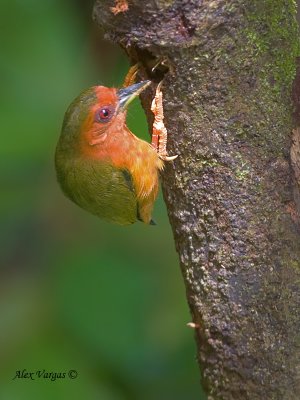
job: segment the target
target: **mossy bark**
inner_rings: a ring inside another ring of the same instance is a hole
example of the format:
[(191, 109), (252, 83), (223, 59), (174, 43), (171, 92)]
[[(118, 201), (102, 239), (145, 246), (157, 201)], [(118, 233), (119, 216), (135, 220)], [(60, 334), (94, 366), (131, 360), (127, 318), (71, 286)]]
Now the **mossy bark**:
[[(164, 79), (163, 87), (165, 120), (169, 133), (168, 146), (170, 154), (179, 154), (178, 159), (167, 165), (162, 175), (162, 185), (186, 287), (187, 297), (193, 320), (200, 327), (195, 330), (198, 358), (208, 399), (268, 399), (300, 399), (300, 232), (298, 203), (294, 201), (294, 180), (290, 160), (292, 121), (291, 86), (295, 73), (295, 59), (298, 53), (298, 34), (295, 18), (295, 4), (293, 0), (173, 0), (128, 0), (129, 10), (115, 15), (110, 11), (115, 1), (96, 1), (94, 12), (96, 20), (105, 29), (107, 38), (121, 44), (133, 62), (141, 62), (141, 78)], [(160, 56), (167, 61), (152, 74), (151, 68)], [(146, 92), (143, 98), (144, 109), (149, 110), (152, 93)], [(151, 113), (147, 111), (151, 125)]]

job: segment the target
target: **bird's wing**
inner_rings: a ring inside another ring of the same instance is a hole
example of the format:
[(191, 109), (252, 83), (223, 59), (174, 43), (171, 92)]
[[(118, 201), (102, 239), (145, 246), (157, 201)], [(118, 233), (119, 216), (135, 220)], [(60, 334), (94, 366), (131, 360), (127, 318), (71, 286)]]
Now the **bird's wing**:
[(133, 181), (133, 178), (130, 172), (126, 169), (122, 169), (121, 172), (122, 173), (125, 180), (125, 182), (128, 188), (131, 192), (135, 193)]

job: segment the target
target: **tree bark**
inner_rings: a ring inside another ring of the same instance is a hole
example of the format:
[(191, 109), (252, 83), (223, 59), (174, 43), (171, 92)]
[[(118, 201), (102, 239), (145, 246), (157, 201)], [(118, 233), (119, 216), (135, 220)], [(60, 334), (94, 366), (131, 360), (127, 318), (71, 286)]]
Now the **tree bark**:
[[(110, 11), (115, 1), (97, 0), (94, 10), (95, 19), (104, 28), (107, 38), (121, 44), (133, 63), (139, 61), (141, 65), (141, 78), (149, 78), (157, 82), (163, 78), (165, 122), (169, 132), (168, 145), (169, 153), (180, 155), (175, 161), (167, 164), (162, 175), (162, 185), (186, 287), (187, 299), (196, 328), (197, 355), (202, 373), (202, 380), (209, 399), (268, 399), (300, 399), (300, 207), (295, 195), (298, 190), (290, 159), (292, 124), (291, 86), (295, 75), (295, 60), (298, 53), (298, 34), (295, 17), (295, 2), (291, 0), (128, 0), (128, 10), (115, 15)], [(146, 92), (142, 99), (151, 127), (152, 117), (149, 108), (153, 90)], [(296, 160), (300, 153), (300, 135), (293, 153)], [(153, 72), (150, 71), (160, 57), (166, 61)]]

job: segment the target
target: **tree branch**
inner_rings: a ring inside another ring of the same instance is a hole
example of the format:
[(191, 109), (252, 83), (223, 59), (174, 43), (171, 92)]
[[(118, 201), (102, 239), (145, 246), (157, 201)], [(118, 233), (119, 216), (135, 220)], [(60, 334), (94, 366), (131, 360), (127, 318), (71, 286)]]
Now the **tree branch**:
[[(114, 15), (111, 11), (114, 1), (96, 1), (94, 12), (96, 20), (105, 29), (107, 38), (118, 43), (125, 49), (132, 61), (141, 63), (144, 76), (158, 80), (164, 77), (164, 103), (165, 119), (169, 134), (169, 153), (180, 155), (173, 163), (167, 164), (162, 177), (164, 195), (173, 231), (193, 321), (200, 326), (196, 330), (197, 353), (204, 385), (210, 399), (300, 399), (300, 356), (299, 352), (300, 316), (300, 230), (297, 206), (293, 198), (294, 181), (289, 158), (292, 125), (291, 86), (295, 71), (295, 58), (298, 52), (298, 33), (296, 27), (294, 1), (290, 0), (190, 0), (128, 0), (128, 10)], [(153, 78), (151, 68), (160, 56), (168, 61), (168, 69), (159, 69)], [(151, 95), (146, 93), (143, 99), (144, 106), (149, 111)]]

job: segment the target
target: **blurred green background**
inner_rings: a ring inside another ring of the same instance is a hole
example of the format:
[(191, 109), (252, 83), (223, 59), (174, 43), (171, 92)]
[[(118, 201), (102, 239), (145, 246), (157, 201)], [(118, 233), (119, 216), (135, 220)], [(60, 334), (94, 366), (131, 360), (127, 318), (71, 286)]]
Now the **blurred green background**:
[[(158, 224), (155, 228), (138, 223), (129, 227), (121, 227), (108, 224), (88, 214), (64, 198), (56, 182), (53, 164), (53, 156), (65, 109), (75, 96), (83, 89), (95, 84), (120, 85), (128, 67), (127, 59), (118, 48), (102, 40), (101, 35), (92, 22), (91, 16), (93, 1), (27, 0), (1, 0), (0, 70), (1, 84), (0, 96), (1, 130), (0, 162), (1, 190), (0, 367), (0, 399), (10, 400), (47, 399), (101, 399), (105, 400), (166, 399), (200, 399), (199, 375), (192, 331), (185, 327), (190, 318), (185, 299), (185, 292), (165, 207), (161, 195), (155, 207), (154, 217)], [(77, 379), (37, 379), (33, 382), (27, 379), (13, 379), (17, 371), (25, 368), (29, 371), (66, 372), (72, 369), (78, 372)], [(135, 133), (149, 140), (144, 114), (137, 100), (129, 111), (129, 125)]]

